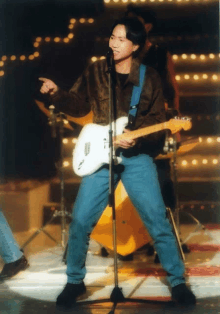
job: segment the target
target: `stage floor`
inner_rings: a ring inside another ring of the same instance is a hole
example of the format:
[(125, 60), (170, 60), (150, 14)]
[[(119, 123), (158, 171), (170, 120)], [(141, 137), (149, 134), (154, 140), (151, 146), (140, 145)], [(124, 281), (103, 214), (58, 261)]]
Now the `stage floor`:
[[(220, 226), (209, 225), (205, 231), (198, 231), (190, 238), (187, 244), (192, 251), (186, 255), (186, 278), (198, 300), (198, 304), (193, 308), (181, 308), (170, 302), (170, 290), (167, 284), (165, 274), (160, 265), (154, 263), (154, 256), (148, 257), (145, 250), (134, 253), (134, 260), (127, 262), (119, 260), (118, 264), (119, 272), (119, 286), (126, 298), (149, 300), (154, 301), (143, 304), (135, 302), (118, 303), (115, 313), (120, 314), (140, 313), (163, 314), (172, 313), (215, 314), (220, 313)], [(54, 245), (45, 241), (43, 246), (38, 243), (48, 236), (41, 234), (26, 247), (25, 254), (28, 258), (30, 266), (26, 271), (20, 273), (15, 277), (0, 284), (0, 314), (38, 314), (63, 313), (55, 309), (55, 301), (66, 282), (66, 266), (63, 262), (63, 250), (60, 245)], [(108, 299), (114, 287), (113, 258), (111, 254), (107, 257), (102, 257), (98, 254), (100, 247), (96, 242), (91, 241), (87, 261), (87, 274), (85, 280), (88, 292), (86, 297), (78, 302), (97, 300)], [(109, 313), (112, 307), (112, 302), (100, 304), (79, 304), (69, 313), (97, 313)], [(183, 231), (183, 239), (190, 231), (194, 230), (194, 226), (187, 225), (182, 227)], [(53, 232), (58, 226), (48, 226), (49, 231)], [(20, 242), (21, 235), (15, 235)], [(156, 305), (155, 301), (160, 301)]]

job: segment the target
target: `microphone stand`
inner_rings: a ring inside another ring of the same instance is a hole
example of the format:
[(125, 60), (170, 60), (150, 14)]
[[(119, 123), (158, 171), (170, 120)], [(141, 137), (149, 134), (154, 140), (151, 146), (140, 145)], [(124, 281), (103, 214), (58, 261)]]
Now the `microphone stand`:
[[(115, 309), (118, 302), (123, 302), (125, 299), (121, 289), (118, 285), (118, 271), (117, 250), (117, 243), (116, 220), (115, 198), (114, 189), (114, 178), (115, 152), (113, 144), (113, 131), (114, 113), (116, 104), (115, 103), (115, 86), (114, 82), (115, 80), (114, 76), (115, 72), (113, 57), (112, 58), (113, 53), (110, 47), (107, 56), (108, 73), (109, 85), (109, 206), (112, 210), (112, 216), (113, 238), (114, 264), (114, 276), (115, 286), (111, 294), (110, 299), (114, 304), (114, 309)], [(116, 135), (115, 129), (114, 131), (114, 135)], [(115, 123), (114, 127), (115, 128)]]

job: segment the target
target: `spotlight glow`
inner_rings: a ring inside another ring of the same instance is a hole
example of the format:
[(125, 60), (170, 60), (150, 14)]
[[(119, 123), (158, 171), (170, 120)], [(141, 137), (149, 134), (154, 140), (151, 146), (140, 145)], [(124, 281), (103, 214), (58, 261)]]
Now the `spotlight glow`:
[(208, 160), (207, 159), (203, 159), (202, 162), (203, 164), (207, 164), (208, 162)]
[(69, 39), (71, 39), (75, 36), (74, 35), (73, 33), (69, 33), (68, 36)]
[(210, 143), (214, 142), (213, 141), (213, 139), (211, 138), (207, 138), (207, 142)]
[(96, 62), (97, 60), (97, 56), (96, 58), (95, 56), (91, 58), (92, 63), (93, 62)]
[(188, 74), (185, 74), (184, 77), (184, 79), (188, 80), (190, 77)]
[(191, 54), (191, 59), (196, 59), (196, 55), (195, 54)]
[(199, 164), (198, 163), (198, 160), (194, 159), (193, 161), (192, 159), (192, 164), (195, 165)]
[(218, 164), (218, 160), (217, 159), (213, 159), (212, 163), (213, 161), (213, 164)]
[(63, 164), (64, 167), (68, 167), (70, 164), (68, 161), (64, 161)]
[(64, 144), (67, 144), (68, 143), (68, 139), (64, 138), (63, 141)]
[(182, 161), (182, 166), (187, 166), (188, 162), (185, 160)]

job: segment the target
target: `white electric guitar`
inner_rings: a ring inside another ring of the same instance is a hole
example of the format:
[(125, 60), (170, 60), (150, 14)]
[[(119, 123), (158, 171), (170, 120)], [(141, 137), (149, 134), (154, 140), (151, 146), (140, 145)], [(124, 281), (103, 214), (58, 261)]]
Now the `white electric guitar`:
[[(77, 141), (75, 148), (73, 152), (73, 169), (75, 173), (79, 176), (84, 176), (92, 174), (102, 166), (109, 163), (109, 125), (105, 126), (101, 126), (96, 124), (91, 123), (86, 125), (82, 130)], [(176, 133), (182, 129), (187, 130), (191, 128), (192, 124), (189, 118), (178, 118), (170, 119), (169, 121), (135, 130), (128, 133), (123, 133), (123, 131), (126, 126), (128, 122), (128, 117), (121, 117), (115, 121), (115, 126), (113, 122), (112, 130), (116, 130), (116, 134), (112, 133), (116, 141), (123, 139), (134, 139), (160, 131), (166, 129), (170, 129), (172, 133)], [(117, 163), (121, 163), (121, 158), (117, 156)]]

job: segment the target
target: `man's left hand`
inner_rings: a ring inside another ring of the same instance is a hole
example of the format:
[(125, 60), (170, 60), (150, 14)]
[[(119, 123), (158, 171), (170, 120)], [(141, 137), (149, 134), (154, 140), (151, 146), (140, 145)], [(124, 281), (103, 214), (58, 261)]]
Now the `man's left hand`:
[[(128, 149), (135, 146), (137, 142), (137, 139), (122, 139), (124, 140), (114, 141), (113, 142), (114, 146), (123, 148), (124, 149)], [(130, 130), (126, 129), (124, 129), (124, 133), (127, 133), (132, 132)]]

